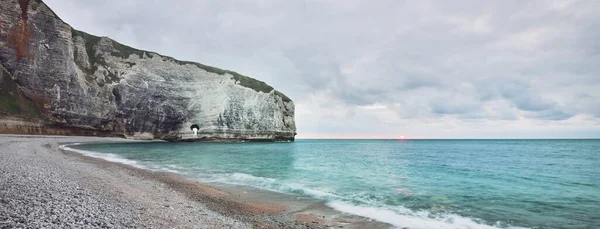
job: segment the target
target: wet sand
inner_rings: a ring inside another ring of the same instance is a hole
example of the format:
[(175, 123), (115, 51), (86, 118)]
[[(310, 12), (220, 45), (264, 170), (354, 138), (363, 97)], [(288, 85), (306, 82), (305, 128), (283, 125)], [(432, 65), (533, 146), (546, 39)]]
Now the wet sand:
[[(304, 197), (260, 190), (242, 186), (213, 183), (202, 184), (175, 173), (157, 172), (86, 156), (72, 151), (61, 149), (60, 145), (72, 143), (101, 142), (131, 142), (131, 140), (114, 138), (37, 136), (0, 135), (0, 202), (0, 223), (0, 227), (49, 227), (62, 226), (160, 228), (390, 228), (390, 225), (374, 222), (368, 219), (339, 212), (325, 206), (323, 202)], [(80, 192), (85, 198), (79, 202), (71, 202)]]

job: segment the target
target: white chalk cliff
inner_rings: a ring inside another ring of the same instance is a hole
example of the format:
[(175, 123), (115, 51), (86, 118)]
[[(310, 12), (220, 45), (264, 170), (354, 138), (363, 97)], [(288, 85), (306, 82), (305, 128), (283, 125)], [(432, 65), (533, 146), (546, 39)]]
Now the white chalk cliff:
[[(80, 135), (114, 135), (142, 139), (162, 139), (174, 141), (199, 140), (294, 140), (296, 129), (294, 119), (294, 103), (287, 97), (263, 82), (229, 71), (191, 62), (181, 61), (149, 51), (138, 50), (121, 44), (107, 37), (98, 37), (73, 29), (56, 15), (41, 0), (32, 0), (25, 6), (17, 0), (1, 0), (0, 5), (0, 61), (5, 70), (0, 81), (4, 87), (0, 87), (0, 119), (22, 119), (23, 126), (4, 124), (5, 132), (26, 133), (68, 133)], [(34, 112), (25, 108), (34, 106)], [(193, 127), (197, 128), (197, 133), (193, 132)]]

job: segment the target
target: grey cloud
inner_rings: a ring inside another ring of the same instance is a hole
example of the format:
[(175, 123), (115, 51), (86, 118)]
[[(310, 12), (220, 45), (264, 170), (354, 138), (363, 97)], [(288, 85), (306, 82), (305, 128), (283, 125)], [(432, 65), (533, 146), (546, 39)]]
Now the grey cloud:
[(554, 101), (541, 97), (539, 92), (534, 89), (530, 83), (524, 82), (521, 80), (515, 80), (505, 79), (501, 81), (497, 81), (485, 82), (489, 86), (479, 88), (487, 88), (489, 92), (484, 94), (484, 96), (489, 96), (489, 98), (498, 98), (505, 99), (515, 106), (519, 110), (526, 112), (525, 118), (545, 120), (564, 120), (572, 117), (577, 114), (573, 112), (571, 107), (564, 107)]
[(555, 106), (555, 104), (547, 101), (539, 96), (535, 93), (531, 91), (532, 89), (528, 85), (521, 83), (515, 82), (517, 83), (507, 84), (501, 85), (499, 89), (501, 96), (508, 99), (519, 109), (526, 111), (530, 111), (534, 112), (547, 110)]
[(438, 104), (437, 106), (433, 106), (432, 111), (433, 112), (437, 114), (445, 115), (462, 114), (469, 114), (475, 111), (479, 111), (479, 107), (472, 105), (474, 104), (455, 103), (449, 102), (445, 102), (447, 103)]
[(574, 114), (563, 111), (559, 109), (553, 108), (549, 109), (546, 109), (542, 111), (534, 113), (526, 114), (525, 116), (529, 118), (544, 120), (564, 120), (572, 117)]

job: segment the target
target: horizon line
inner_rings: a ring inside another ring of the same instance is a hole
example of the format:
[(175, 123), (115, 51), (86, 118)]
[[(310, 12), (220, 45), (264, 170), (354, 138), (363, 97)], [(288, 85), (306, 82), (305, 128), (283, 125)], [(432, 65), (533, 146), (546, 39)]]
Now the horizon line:
[(600, 140), (600, 138), (294, 138), (297, 140)]

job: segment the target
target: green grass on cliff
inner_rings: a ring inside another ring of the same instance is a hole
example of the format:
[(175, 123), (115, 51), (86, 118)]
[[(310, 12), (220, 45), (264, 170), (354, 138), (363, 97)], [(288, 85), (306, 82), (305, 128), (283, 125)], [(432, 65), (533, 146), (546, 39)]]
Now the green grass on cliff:
[(15, 98), (11, 96), (7, 95), (0, 95), (0, 114), (17, 114), (21, 112), (20, 106), (17, 103)]
[(71, 29), (73, 39), (77, 36), (81, 37), (84, 41), (86, 51), (88, 58), (89, 63), (91, 68), (85, 68), (79, 64), (81, 60), (75, 60), (75, 61), (79, 68), (83, 70), (86, 74), (85, 79), (90, 83), (94, 81), (93, 74), (97, 69), (97, 59), (95, 54), (94, 45), (98, 43), (101, 37), (96, 36), (80, 31), (73, 29)]
[[(268, 93), (275, 89), (270, 86), (262, 81), (249, 77), (243, 75), (233, 71), (227, 70), (222, 69), (210, 66), (195, 62), (177, 60), (171, 57), (164, 56), (172, 61), (181, 65), (190, 64), (194, 65), (208, 72), (209, 72), (221, 75), (229, 74), (233, 76), (233, 79), (237, 82), (242, 86), (253, 89), (258, 92), (263, 92)], [(288, 102), (292, 100), (280, 92), (275, 90), (275, 94), (279, 95), (283, 99), (281, 100)]]
[(25, 98), (21, 95), (20, 91), (15, 83), (7, 72), (6, 73), (0, 64), (0, 116), (7, 115), (13, 115), (34, 118), (38, 118), (42, 115), (33, 102)]
[(25, 99), (18, 96), (6, 95), (0, 95), (0, 116), (5, 115), (15, 115), (27, 117), (40, 117), (41, 115), (39, 111), (35, 105), (30, 101)]
[[(146, 52), (146, 55), (159, 55), (162, 59), (171, 61), (181, 65), (190, 64), (197, 66), (199, 68), (209, 72), (221, 75), (230, 74), (234, 80), (242, 86), (253, 89), (258, 92), (263, 92), (268, 93), (274, 90), (274, 88), (270, 86), (262, 81), (242, 75), (236, 72), (222, 69), (202, 64), (195, 62), (178, 60), (172, 57), (162, 55), (152, 52), (136, 49), (112, 40), (113, 47), (117, 51), (110, 54), (125, 59), (132, 55), (137, 55), (141, 58)], [(97, 69), (97, 64), (104, 64), (103, 59), (96, 56), (94, 46), (98, 43), (101, 38), (78, 30), (72, 29), (72, 37), (79, 36), (84, 39), (86, 51), (92, 68), (87, 70), (89, 75), (93, 74)], [(275, 90), (275, 94), (281, 97), (283, 101), (289, 102), (292, 100), (279, 91)], [(109, 79), (115, 78), (117, 76), (109, 76)]]

